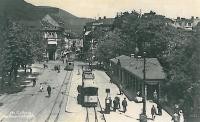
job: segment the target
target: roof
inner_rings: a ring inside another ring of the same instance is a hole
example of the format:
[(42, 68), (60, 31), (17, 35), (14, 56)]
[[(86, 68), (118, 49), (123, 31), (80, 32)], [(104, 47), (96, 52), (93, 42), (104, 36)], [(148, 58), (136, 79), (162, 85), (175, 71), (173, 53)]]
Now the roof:
[(94, 80), (90, 79), (86, 79), (85, 81), (84, 79), (84, 88), (87, 87), (97, 87), (97, 85), (96, 85)]
[(102, 19), (96, 20), (92, 22), (89, 22), (85, 25), (89, 26), (94, 25), (92, 26), (106, 25), (112, 25), (114, 21), (114, 18), (105, 18), (107, 19)]
[[(138, 58), (131, 57), (123, 55), (117, 57), (116, 58), (110, 59), (110, 61), (116, 64), (118, 63), (118, 58), (120, 62), (122, 68), (137, 76), (142, 79), (143, 79), (143, 72), (144, 62), (143, 58), (138, 59)], [(157, 59), (158, 58), (146, 58), (146, 70), (145, 68), (146, 74), (146, 79), (148, 80), (163, 79), (165, 78), (165, 74), (162, 68), (162, 67)]]
[(41, 20), (44, 22), (48, 22), (46, 23), (50, 24), (55, 27), (60, 27), (60, 25), (48, 14)]

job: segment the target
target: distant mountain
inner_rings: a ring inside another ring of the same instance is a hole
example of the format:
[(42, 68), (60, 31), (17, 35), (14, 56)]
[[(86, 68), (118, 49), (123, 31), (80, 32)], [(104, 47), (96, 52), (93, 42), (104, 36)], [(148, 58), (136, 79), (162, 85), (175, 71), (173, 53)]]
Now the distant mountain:
[(37, 26), (39, 25), (35, 25), (47, 14), (48, 14), (60, 19), (64, 22), (65, 29), (70, 30), (73, 32), (80, 34), (82, 30), (84, 25), (88, 22), (92, 21), (92, 19), (86, 18), (80, 18), (73, 15), (68, 12), (65, 11), (58, 8), (43, 6), (35, 6), (22, 0), (0, 0), (0, 22), (3, 18), (4, 19), (7, 17), (12, 18), (15, 20), (23, 22), (23, 23), (28, 25), (31, 24), (31, 26)]

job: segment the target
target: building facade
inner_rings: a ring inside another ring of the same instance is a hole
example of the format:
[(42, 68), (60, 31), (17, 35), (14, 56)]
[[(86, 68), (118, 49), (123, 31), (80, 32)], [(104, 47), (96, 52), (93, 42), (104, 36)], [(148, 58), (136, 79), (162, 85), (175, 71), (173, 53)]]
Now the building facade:
[(95, 53), (97, 49), (98, 44), (98, 40), (95, 37), (94, 33), (93, 33), (96, 29), (99, 30), (106, 32), (110, 30), (113, 26), (114, 19), (113, 18), (109, 18), (103, 17), (105, 18), (99, 18), (99, 19), (92, 22), (86, 23), (85, 27), (84, 27), (83, 44), (83, 49), (84, 53), (86, 53), (89, 57), (93, 57), (92, 59), (96, 58), (95, 57)]
[(56, 60), (59, 56), (59, 50), (58, 52), (59, 46), (59, 42), (60, 44), (63, 37), (62, 34), (64, 30), (65, 29), (61, 27), (51, 16), (47, 14), (41, 21), (42, 27), (41, 31), (43, 36), (43, 38), (46, 42), (47, 46), (46, 51), (46, 56), (48, 59), (49, 60)]

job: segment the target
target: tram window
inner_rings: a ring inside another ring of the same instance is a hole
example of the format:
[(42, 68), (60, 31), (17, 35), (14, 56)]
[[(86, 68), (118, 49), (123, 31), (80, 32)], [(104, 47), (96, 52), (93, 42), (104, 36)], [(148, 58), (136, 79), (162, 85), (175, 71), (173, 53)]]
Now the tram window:
[(84, 74), (84, 78), (87, 79), (93, 79), (94, 77), (94, 75), (89, 73), (88, 74)]
[(89, 87), (84, 89), (84, 94), (87, 95), (91, 96), (99, 94), (98, 93), (98, 88)]

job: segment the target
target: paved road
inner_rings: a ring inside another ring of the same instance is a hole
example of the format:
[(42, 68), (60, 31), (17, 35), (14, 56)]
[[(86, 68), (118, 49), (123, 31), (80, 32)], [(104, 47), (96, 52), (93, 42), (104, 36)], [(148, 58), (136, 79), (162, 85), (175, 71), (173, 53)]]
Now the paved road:
[[(63, 70), (59, 73), (53, 70), (54, 65), (58, 63), (62, 64), (61, 65), (61, 69), (64, 69), (64, 65), (60, 62), (49, 62), (48, 64), (48, 68), (46, 69), (40, 69), (41, 73), (38, 77), (36, 87), (32, 87), (30, 83), (22, 92), (21, 92), (9, 95), (5, 95), (1, 97), (0, 98), (1, 103), (4, 105), (0, 107), (0, 120), (4, 122), (19, 122), (34, 121), (32, 122), (57, 121), (59, 118), (61, 113), (65, 111), (63, 108), (65, 108), (67, 95), (65, 94), (68, 89), (69, 89), (70, 77), (72, 73)], [(51, 97), (46, 96), (48, 95), (46, 90), (48, 84), (52, 87), (52, 93)], [(39, 89), (40, 83), (43, 83), (44, 91), (39, 93)]]
[[(21, 92), (15, 94), (5, 95), (0, 96), (0, 100), (3, 104), (3, 106), (0, 106), (0, 119), (4, 122), (28, 122), (26, 121), (33, 122), (85, 122), (87, 117), (87, 112), (90, 119), (88, 120), (95, 120), (93, 110), (92, 108), (88, 110), (77, 103), (77, 94), (78, 96), (77, 87), (79, 85), (81, 85), (81, 70), (79, 75), (78, 73), (78, 69), (81, 69), (81, 64), (80, 62), (76, 62), (73, 72), (69, 72), (62, 70), (58, 73), (52, 69), (56, 63), (54, 62), (49, 62), (48, 67), (50, 68), (41, 70), (41, 75), (39, 75), (36, 87), (32, 87), (31, 84)], [(111, 112), (110, 114), (105, 114), (106, 122), (138, 122), (139, 115), (142, 109), (142, 104), (135, 103), (132, 101), (128, 101), (128, 111), (124, 114), (119, 111), (115, 112)], [(110, 83), (110, 79), (105, 72), (96, 70), (94, 71), (95, 77), (95, 81), (99, 87), (99, 99), (102, 107), (105, 108), (105, 99), (107, 95), (104, 89), (110, 88), (111, 90), (110, 97), (111, 95), (112, 99), (116, 96), (118, 96), (122, 99), (126, 96), (122, 95), (122, 96), (117, 95), (119, 92), (119, 90), (115, 84)], [(166, 112), (163, 112), (163, 116), (157, 116), (155, 122), (170, 122), (171, 118)], [(100, 111), (101, 111), (100, 107), (97, 107), (97, 114), (98, 122), (105, 122), (103, 115)], [(52, 88), (52, 97), (47, 97), (46, 86), (51, 84)], [(153, 103), (147, 102), (147, 112), (149, 118), (150, 116), (150, 107)], [(39, 83), (43, 83), (45, 92), (39, 92)], [(61, 70), (65, 66), (61, 63)]]

